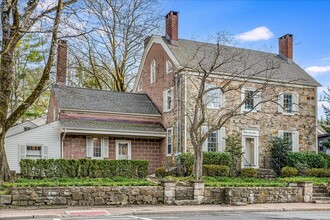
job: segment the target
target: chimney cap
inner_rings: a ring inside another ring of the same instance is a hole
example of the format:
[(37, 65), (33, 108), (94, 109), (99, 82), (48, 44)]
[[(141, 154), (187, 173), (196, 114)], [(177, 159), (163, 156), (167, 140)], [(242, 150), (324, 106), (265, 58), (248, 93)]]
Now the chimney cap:
[(288, 37), (293, 37), (293, 34), (286, 34), (278, 38), (281, 39)]
[(174, 11), (172, 10), (168, 12), (165, 17), (167, 17), (171, 14), (176, 15), (178, 15), (179, 12), (178, 11)]

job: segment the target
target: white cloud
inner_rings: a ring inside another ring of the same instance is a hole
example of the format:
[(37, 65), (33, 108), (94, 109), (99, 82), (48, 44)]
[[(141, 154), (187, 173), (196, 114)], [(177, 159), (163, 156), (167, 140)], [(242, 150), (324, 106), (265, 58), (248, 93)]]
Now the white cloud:
[(326, 57), (319, 60), (323, 61), (327, 61), (330, 60), (330, 57)]
[(305, 67), (305, 71), (309, 73), (310, 75), (315, 76), (326, 72), (330, 72), (330, 66), (311, 66), (306, 68)]
[(267, 27), (263, 26), (261, 26), (249, 31), (236, 35), (235, 38), (242, 41), (252, 41), (267, 40), (273, 37), (274, 35)]

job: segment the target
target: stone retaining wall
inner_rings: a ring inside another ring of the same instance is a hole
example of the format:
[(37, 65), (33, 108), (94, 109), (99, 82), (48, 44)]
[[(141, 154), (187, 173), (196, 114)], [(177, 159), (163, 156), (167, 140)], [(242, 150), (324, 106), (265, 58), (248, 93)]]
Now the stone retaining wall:
[(87, 205), (91, 206), (96, 205), (116, 205), (139, 204), (156, 204), (163, 203), (163, 196), (164, 192), (163, 187), (142, 186), (140, 187), (55, 187), (40, 187), (18, 188), (13, 188), (11, 195), (11, 205), (20, 206), (32, 206), (55, 205), (67, 205), (71, 206), (82, 205)]
[(311, 202), (313, 185), (310, 183), (299, 183), (295, 186), (285, 187), (204, 187), (204, 183), (200, 181), (191, 182), (191, 186), (176, 186), (176, 183), (172, 181), (164, 181), (161, 186), (121, 187), (98, 187), (94, 186), (86, 187), (22, 187), (12, 188), (11, 195), (0, 195), (0, 206), (34, 206), (57, 205), (66, 205), (71, 206), (86, 205), (90, 206), (99, 205), (117, 205), (140, 204), (179, 204), (175, 201), (185, 202), (181, 204), (189, 204), (190, 201), (194, 204), (232, 204), (230, 205), (261, 203), (277, 203), (300, 202)]

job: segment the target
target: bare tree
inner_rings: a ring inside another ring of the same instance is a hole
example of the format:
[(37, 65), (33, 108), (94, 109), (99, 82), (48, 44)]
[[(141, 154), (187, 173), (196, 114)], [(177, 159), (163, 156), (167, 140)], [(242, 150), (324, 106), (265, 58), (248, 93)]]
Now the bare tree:
[[(143, 51), (144, 39), (157, 31), (160, 25), (161, 17), (159, 13), (158, 4), (157, 0), (84, 0), (87, 11), (83, 17), (89, 21), (84, 22), (84, 28), (89, 34), (79, 37), (76, 42), (71, 44), (72, 64), (73, 73), (77, 76), (83, 75), (85, 79), (81, 80), (83, 86), (119, 91), (127, 91), (129, 86), (135, 77), (141, 56)], [(79, 72), (74, 71), (79, 70)]]
[[(34, 102), (44, 90), (44, 88), (49, 78), (50, 72), (55, 55), (56, 44), (62, 9), (66, 6), (78, 1), (76, 0), (66, 0), (68, 1), (59, 0), (53, 5), (46, 7), (41, 7), (44, 2), (40, 2), (37, 0), (21, 1), (17, 0), (3, 0), (1, 3), (1, 45), (0, 57), (1, 61), (0, 66), (0, 181), (11, 181), (12, 177), (9, 168), (5, 151), (5, 135), (8, 130), (26, 111)], [(48, 55), (45, 66), (42, 71), (41, 77), (35, 87), (21, 104), (14, 109), (10, 114), (9, 110), (10, 106), (10, 97), (13, 91), (14, 69), (14, 53), (19, 41), (28, 33), (34, 33), (38, 31), (42, 25), (43, 19), (46, 19), (52, 23), (52, 29), (46, 31), (51, 34), (51, 38)]]
[[(280, 67), (278, 60), (272, 55), (257, 57), (253, 56), (250, 50), (241, 49), (225, 45), (232, 42), (225, 34), (218, 34), (216, 44), (200, 43), (196, 42), (195, 51), (185, 66), (178, 71), (186, 75), (185, 83), (189, 91), (186, 98), (187, 102), (185, 108), (188, 121), (188, 129), (192, 146), (194, 150), (194, 172), (197, 180), (202, 179), (203, 144), (213, 132), (218, 130), (224, 126), (231, 118), (241, 116), (248, 117), (252, 111), (257, 111), (259, 106), (263, 103), (270, 102), (277, 102), (278, 95), (275, 91), (275, 86), (270, 85), (269, 83)], [(246, 93), (241, 88), (253, 85), (253, 90)], [(244, 104), (250, 104), (248, 111), (242, 111), (241, 109)]]

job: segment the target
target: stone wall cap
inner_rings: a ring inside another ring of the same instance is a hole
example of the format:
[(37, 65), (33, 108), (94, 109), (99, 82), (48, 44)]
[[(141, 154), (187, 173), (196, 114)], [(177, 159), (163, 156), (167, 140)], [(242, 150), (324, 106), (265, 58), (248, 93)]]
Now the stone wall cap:
[(189, 180), (190, 183), (204, 183), (204, 180)]
[(163, 183), (174, 183), (177, 181), (175, 180), (161, 179), (160, 182)]

